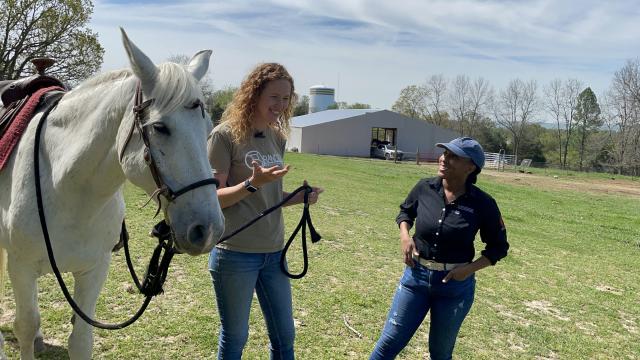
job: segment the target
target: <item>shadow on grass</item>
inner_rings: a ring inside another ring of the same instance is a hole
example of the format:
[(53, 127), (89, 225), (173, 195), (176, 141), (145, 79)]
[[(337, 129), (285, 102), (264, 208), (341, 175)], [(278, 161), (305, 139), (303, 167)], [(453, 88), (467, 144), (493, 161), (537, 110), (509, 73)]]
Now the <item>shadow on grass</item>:
[[(61, 346), (54, 345), (48, 344), (45, 340), (45, 347), (44, 351), (38, 352), (36, 354), (36, 359), (43, 360), (56, 360), (69, 359), (68, 353), (66, 348)], [(12, 328), (8, 326), (1, 326), (0, 329), (4, 337), (5, 342), (5, 346), (4, 350), (7, 355), (14, 354), (18, 356), (20, 352), (19, 347), (18, 341), (13, 332)]]

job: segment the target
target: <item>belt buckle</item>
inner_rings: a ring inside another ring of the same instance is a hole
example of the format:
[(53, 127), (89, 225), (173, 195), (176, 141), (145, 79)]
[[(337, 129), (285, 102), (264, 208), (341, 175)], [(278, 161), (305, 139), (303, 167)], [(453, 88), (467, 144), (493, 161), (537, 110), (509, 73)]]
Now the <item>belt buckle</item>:
[(422, 260), (421, 262), (423, 266), (430, 270), (437, 270), (437, 265), (436, 267), (437, 262), (433, 260), (427, 259), (420, 259)]

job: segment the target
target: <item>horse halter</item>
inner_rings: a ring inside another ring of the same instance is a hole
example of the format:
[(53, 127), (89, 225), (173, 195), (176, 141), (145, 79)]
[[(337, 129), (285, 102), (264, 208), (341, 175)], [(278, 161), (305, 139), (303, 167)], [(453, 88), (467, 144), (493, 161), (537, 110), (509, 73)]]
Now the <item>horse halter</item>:
[[(214, 178), (205, 179), (193, 183), (175, 191), (168, 185), (164, 182), (154, 159), (151, 153), (149, 136), (145, 130), (146, 109), (155, 102), (154, 98), (143, 101), (143, 95), (140, 82), (138, 81), (134, 98), (134, 104), (133, 108), (134, 118), (132, 125), (129, 131), (124, 145), (119, 154), (119, 161), (122, 162), (122, 158), (135, 129), (137, 129), (144, 144), (144, 160), (149, 168), (154, 181), (156, 185), (156, 190), (152, 193), (151, 198), (155, 197), (158, 201), (158, 208), (156, 217), (161, 208), (160, 194), (170, 202), (175, 202), (175, 199), (184, 194), (200, 187), (212, 184), (219, 188), (219, 181)], [(203, 119), (205, 115), (203, 104), (200, 101), (199, 105), (201, 108)]]

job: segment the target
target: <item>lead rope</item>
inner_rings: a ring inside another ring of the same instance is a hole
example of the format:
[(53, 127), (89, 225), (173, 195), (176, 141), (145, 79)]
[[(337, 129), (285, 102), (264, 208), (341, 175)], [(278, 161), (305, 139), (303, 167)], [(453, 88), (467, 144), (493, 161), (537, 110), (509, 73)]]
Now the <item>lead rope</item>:
[[(306, 228), (309, 227), (309, 231), (312, 243), (315, 243), (321, 240), (321, 236), (315, 229), (312, 223), (309, 208), (309, 200), (308, 196), (312, 189), (309, 185), (303, 185), (296, 189), (281, 201), (273, 206), (265, 210), (253, 219), (231, 233), (218, 240), (216, 244), (217, 245), (231, 238), (249, 227), (272, 212), (281, 207), (295, 196), (299, 192), (304, 191), (304, 207), (302, 216), (299, 223), (288, 240), (281, 255), (280, 262), (281, 270), (289, 277), (293, 279), (299, 279), (305, 276), (308, 269), (308, 255), (306, 235)], [(286, 263), (286, 254), (301, 228), (302, 230), (303, 268), (302, 272), (298, 274), (292, 274), (287, 270)], [(153, 232), (154, 236), (161, 238), (167, 238), (171, 236), (169, 227), (163, 219), (154, 227)]]

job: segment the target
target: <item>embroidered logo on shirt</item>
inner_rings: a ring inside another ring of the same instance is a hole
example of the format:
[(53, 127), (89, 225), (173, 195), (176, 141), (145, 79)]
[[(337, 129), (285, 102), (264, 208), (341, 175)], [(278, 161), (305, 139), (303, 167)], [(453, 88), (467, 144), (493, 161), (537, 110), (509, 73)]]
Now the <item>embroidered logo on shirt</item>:
[(270, 167), (277, 165), (281, 167), (283, 166), (283, 160), (280, 154), (271, 154), (263, 155), (258, 151), (254, 150), (246, 153), (245, 158), (245, 164), (249, 169), (253, 168), (252, 163), (254, 161), (258, 162), (260, 166), (265, 168)]
[(459, 209), (473, 214), (474, 213), (474, 209), (466, 206), (458, 205), (457, 208)]

